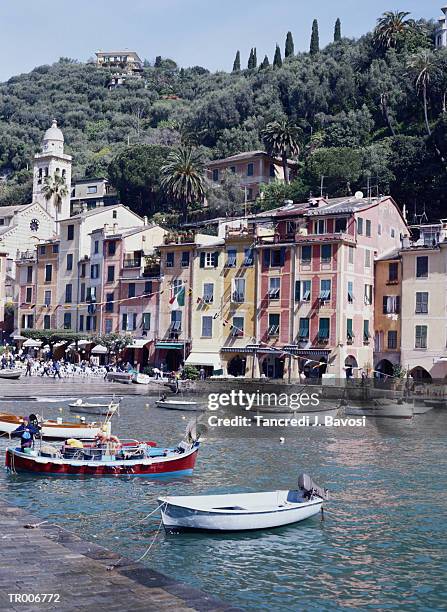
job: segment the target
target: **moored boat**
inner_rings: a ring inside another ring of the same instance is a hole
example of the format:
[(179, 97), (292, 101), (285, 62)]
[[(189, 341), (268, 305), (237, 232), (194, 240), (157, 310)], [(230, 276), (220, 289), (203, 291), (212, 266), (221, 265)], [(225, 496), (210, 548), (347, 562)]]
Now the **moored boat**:
[[(43, 439), (52, 440), (62, 440), (70, 438), (74, 438), (93, 439), (104, 430), (110, 434), (110, 421), (104, 425), (98, 422), (86, 422), (84, 419), (79, 422), (65, 422), (60, 418), (53, 420), (49, 419), (42, 421), (40, 434)], [(24, 417), (5, 413), (0, 413), (0, 433), (10, 434), (17, 429), (20, 425), (24, 423)]]
[(138, 384), (148, 384), (152, 381), (149, 375), (137, 372), (135, 372), (132, 378), (132, 382)]
[(5, 467), (11, 472), (24, 472), (45, 475), (110, 477), (131, 476), (158, 477), (177, 475), (191, 475), (194, 468), (199, 447), (199, 441), (182, 442), (175, 448), (162, 448), (154, 447), (152, 443), (133, 441), (121, 442), (115, 437), (108, 438), (104, 443), (78, 446), (72, 446), (65, 444), (59, 449), (53, 446), (44, 446), (39, 450), (24, 452), (19, 448), (6, 448)]
[(80, 413), (85, 413), (99, 415), (112, 415), (116, 413), (119, 409), (121, 400), (113, 400), (108, 403), (96, 403), (86, 402), (79, 398), (76, 402), (69, 404), (69, 408), (71, 412)]
[(13, 368), (15, 369), (4, 369), (0, 370), (0, 378), (4, 379), (15, 380), (19, 379), (20, 378), (22, 374), (22, 370)]
[(447, 399), (442, 397), (433, 397), (424, 400), (424, 404), (430, 408), (446, 408), (447, 406)]
[(197, 402), (182, 400), (176, 400), (160, 399), (156, 401), (156, 407), (174, 410), (193, 411), (203, 411), (206, 409)]
[(274, 528), (299, 522), (319, 513), (322, 507), (323, 501), (328, 498), (328, 492), (314, 484), (308, 476), (304, 474), (298, 478), (298, 490), (282, 490), (267, 492), (229, 494), (219, 495), (177, 496), (159, 497), (163, 524), (167, 531), (180, 531), (201, 530), (222, 532), (223, 531), (243, 531)]
[(350, 416), (363, 416), (375, 418), (392, 418), (411, 419), (414, 414), (414, 408), (412, 403), (400, 401), (383, 403), (383, 405), (375, 401), (373, 403), (366, 405), (346, 405), (343, 410), (345, 415)]
[(108, 372), (106, 378), (107, 381), (113, 382), (117, 382), (127, 384), (131, 384), (133, 379), (133, 373), (131, 372)]

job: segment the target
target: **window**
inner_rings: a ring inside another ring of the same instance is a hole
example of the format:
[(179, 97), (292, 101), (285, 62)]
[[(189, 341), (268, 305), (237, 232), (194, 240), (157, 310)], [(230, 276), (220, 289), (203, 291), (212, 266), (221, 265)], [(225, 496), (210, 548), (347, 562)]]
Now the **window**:
[(81, 303), (85, 302), (86, 291), (86, 287), (85, 283), (81, 283), (80, 286), (80, 301)]
[(107, 273), (107, 281), (110, 282), (114, 282), (115, 278), (115, 266), (108, 266)]
[(365, 268), (370, 268), (371, 266), (371, 252), (369, 249), (365, 249), (365, 263), (364, 261)]
[(398, 280), (398, 262), (392, 262), (388, 264), (388, 282), (397, 282)]
[(151, 313), (143, 313), (142, 316), (142, 325), (143, 331), (149, 331), (151, 327)]
[(214, 284), (212, 283), (204, 283), (203, 288), (203, 301), (206, 303), (212, 303), (214, 298)]
[(331, 261), (332, 253), (332, 247), (329, 243), (328, 245), (322, 245), (321, 250), (321, 258), (323, 263), (327, 263)]
[(345, 218), (339, 218), (335, 219), (335, 233), (341, 233), (346, 231), (347, 227), (347, 219)]
[(348, 281), (347, 286), (347, 299), (348, 303), (352, 304), (354, 301), (353, 283), (352, 281)]
[(383, 314), (398, 314), (400, 311), (400, 296), (383, 296)]
[(113, 210), (112, 214), (112, 218), (115, 219), (117, 219), (117, 210)]
[(110, 313), (112, 313), (114, 308), (113, 299), (114, 301), (114, 294), (113, 292), (111, 293), (107, 293), (106, 296), (105, 312)]
[(253, 264), (253, 250), (250, 248), (245, 248), (244, 251), (244, 260), (243, 265), (246, 266), (252, 266)]
[(43, 326), (45, 330), (47, 330), (51, 329), (51, 319), (50, 315), (44, 315), (43, 320)]
[(73, 255), (71, 254), (67, 254), (66, 259), (66, 269), (67, 271), (71, 271), (73, 268)]
[(350, 264), (354, 264), (354, 247), (350, 246), (348, 248), (348, 263)]
[(46, 247), (45, 245), (41, 245), (40, 247), (39, 245), (39, 251), (40, 255), (45, 255), (46, 253)]
[(379, 222), (377, 229), (377, 232), (379, 236), (382, 234), (382, 226)]
[(80, 315), (79, 318), (79, 331), (84, 331), (84, 315)]
[(236, 266), (237, 252), (235, 249), (229, 249), (227, 252), (227, 258), (226, 267), (234, 267)]
[(242, 317), (233, 317), (231, 329), (231, 335), (237, 337), (242, 337), (244, 334), (244, 318)]
[(213, 169), (212, 174), (212, 178), (214, 182), (218, 182), (219, 178), (219, 170), (217, 169)]
[(357, 220), (357, 233), (360, 235), (364, 234), (363, 233), (363, 218), (359, 217)]
[(353, 330), (353, 320), (349, 318), (346, 322), (347, 324), (346, 331), (347, 339), (348, 343), (352, 343), (354, 337)]
[(108, 244), (108, 255), (110, 256), (114, 256), (116, 252), (116, 241), (109, 241)]
[(230, 168), (230, 172), (234, 174), (236, 173), (236, 168), (235, 166), (231, 166)]
[(241, 278), (233, 278), (233, 284), (232, 301), (238, 303), (243, 303), (245, 300), (245, 279)]
[(87, 192), (88, 194), (92, 194), (97, 193), (97, 186), (95, 185), (91, 186), (87, 186)]
[(94, 254), (98, 254), (99, 252), (99, 242), (100, 241), (96, 240), (94, 242)]
[(178, 310), (174, 310), (172, 311), (171, 312), (171, 321), (170, 330), (171, 332), (175, 332), (177, 333), (181, 331), (182, 323), (182, 312)]
[(217, 267), (218, 265), (219, 257), (219, 253), (217, 252), (201, 252), (200, 255), (200, 267), (202, 268), (206, 268)]
[(183, 253), (182, 251), (181, 262), (181, 266), (184, 267), (189, 267), (190, 259), (190, 255), (189, 251), (184, 251)]
[(328, 318), (320, 318), (319, 321), (318, 340), (321, 342), (327, 342), (329, 339), (330, 333), (330, 319)]
[(304, 280), (306, 281), (301, 281), (301, 301), (305, 302), (309, 302), (311, 298), (311, 280)]
[(32, 266), (28, 266), (27, 269), (27, 283), (32, 283), (33, 277), (33, 268)]
[(416, 325), (415, 330), (415, 348), (424, 349), (428, 348), (427, 347), (427, 326), (425, 325)]
[(172, 292), (171, 299), (176, 297), (180, 292), (183, 286), (183, 282), (181, 279), (177, 279), (171, 282)]
[(136, 293), (136, 287), (135, 283), (129, 283), (128, 286), (128, 298), (132, 298), (135, 297)]
[(322, 279), (320, 282), (320, 291), (319, 298), (321, 302), (329, 301), (331, 296), (331, 280), (326, 279)]
[(122, 316), (122, 331), (131, 331), (131, 320), (127, 313), (123, 313)]
[(389, 332), (388, 330), (387, 341), (387, 348), (391, 350), (393, 350), (397, 349), (397, 331), (394, 331), (390, 330)]
[(295, 283), (295, 287), (294, 296), (295, 302), (299, 302), (300, 300), (300, 281), (296, 280)]
[(286, 234), (290, 236), (291, 234), (292, 236), (295, 234), (296, 230), (296, 225), (295, 221), (287, 221), (286, 226)]
[(270, 313), (268, 316), (268, 335), (271, 336), (279, 336), (280, 322), (280, 315), (276, 313)]
[(152, 281), (145, 281), (144, 290), (144, 294), (148, 295), (152, 294)]
[(271, 258), (270, 263), (271, 267), (280, 267), (284, 266), (285, 258), (285, 250), (286, 249), (283, 248), (279, 249), (272, 249), (271, 252)]
[(70, 284), (66, 284), (65, 291), (65, 303), (71, 303), (72, 301), (72, 285)]
[(167, 252), (166, 255), (166, 267), (174, 267), (174, 252)]
[(34, 315), (22, 315), (22, 328), (27, 329), (33, 329), (34, 327)]
[(301, 249), (301, 262), (304, 264), (308, 264), (311, 262), (312, 256), (312, 247), (310, 246), (303, 246)]
[(108, 334), (112, 333), (113, 327), (113, 321), (114, 320), (106, 318), (108, 319), (105, 319), (105, 333)]
[(428, 292), (416, 292), (416, 311), (414, 311), (418, 314), (427, 314), (428, 312)]
[(64, 320), (63, 325), (65, 330), (71, 329), (71, 313), (64, 313)]
[(279, 300), (280, 298), (280, 278), (278, 277), (272, 277), (270, 278), (269, 279), (269, 285), (268, 296), (270, 300)]
[(89, 302), (95, 302), (96, 300), (96, 287), (92, 286), (94, 287), (89, 287), (87, 291), (86, 301)]
[(309, 332), (310, 328), (309, 323), (310, 323), (309, 318), (300, 318), (299, 321), (299, 340), (302, 341), (307, 341), (309, 338)]
[(416, 277), (419, 278), (427, 278), (428, 276), (428, 256), (418, 256), (420, 257), (416, 257)]
[(314, 233), (320, 235), (325, 233), (325, 221), (326, 220), (323, 219), (315, 221), (314, 226)]
[(275, 178), (276, 177), (275, 166), (273, 163), (270, 163), (269, 168), (269, 175), (271, 178)]
[(369, 324), (369, 320), (364, 320), (363, 325), (363, 337), (364, 343), (369, 343), (370, 337)]
[(74, 239), (74, 225), (68, 225), (67, 228), (67, 241), (70, 241)]
[(370, 220), (366, 220), (365, 225), (365, 234), (367, 237), (371, 237), (371, 222)]
[(364, 287), (364, 301), (365, 305), (372, 305), (373, 297), (373, 286), (369, 284), (365, 284)]
[(50, 290), (46, 290), (44, 293), (44, 302), (45, 306), (50, 306), (51, 304), (51, 300), (52, 294)]
[(204, 337), (211, 338), (212, 336), (212, 325), (213, 317), (209, 316), (203, 316), (202, 319), (202, 327), (201, 336)]
[(390, 233), (391, 238), (394, 238), (395, 236), (395, 229), (393, 228), (391, 228)]
[(247, 176), (253, 176), (254, 174), (254, 164), (252, 163), (248, 163), (247, 166)]
[(99, 264), (92, 264), (90, 267), (90, 275), (92, 279), (98, 279), (99, 277)]
[(26, 303), (30, 304), (32, 301), (33, 290), (32, 287), (27, 287), (26, 290), (26, 297), (25, 299)]

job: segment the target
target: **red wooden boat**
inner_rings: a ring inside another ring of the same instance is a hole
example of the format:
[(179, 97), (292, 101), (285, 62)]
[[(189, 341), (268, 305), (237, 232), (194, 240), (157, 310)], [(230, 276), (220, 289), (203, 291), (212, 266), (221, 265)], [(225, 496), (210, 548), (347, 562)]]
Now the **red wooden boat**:
[(162, 448), (154, 447), (153, 443), (129, 442), (114, 442), (98, 445), (86, 443), (81, 447), (71, 447), (66, 443), (59, 449), (52, 445), (46, 445), (37, 450), (22, 452), (20, 448), (6, 448), (5, 467), (12, 473), (24, 472), (45, 475), (84, 476), (109, 477), (131, 476), (154, 477), (188, 475), (192, 474), (195, 464), (200, 443), (196, 440), (189, 442), (183, 441), (175, 448)]

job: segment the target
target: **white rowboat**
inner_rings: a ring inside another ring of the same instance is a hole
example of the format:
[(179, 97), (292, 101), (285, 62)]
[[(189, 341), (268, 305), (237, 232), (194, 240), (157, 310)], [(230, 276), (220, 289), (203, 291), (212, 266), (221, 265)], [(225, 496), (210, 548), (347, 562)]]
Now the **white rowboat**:
[(174, 410), (193, 411), (202, 411), (205, 409), (196, 402), (192, 401), (176, 400), (166, 400), (161, 399), (156, 401), (156, 406), (162, 408)]
[(120, 401), (113, 401), (113, 400), (109, 403), (96, 403), (84, 402), (82, 399), (78, 399), (76, 402), (69, 404), (70, 412), (81, 413), (85, 413), (99, 415), (112, 415), (118, 411), (120, 406)]
[(16, 380), (20, 378), (22, 373), (22, 370), (18, 369), (2, 369), (4, 370), (0, 370), (0, 378), (12, 380)]

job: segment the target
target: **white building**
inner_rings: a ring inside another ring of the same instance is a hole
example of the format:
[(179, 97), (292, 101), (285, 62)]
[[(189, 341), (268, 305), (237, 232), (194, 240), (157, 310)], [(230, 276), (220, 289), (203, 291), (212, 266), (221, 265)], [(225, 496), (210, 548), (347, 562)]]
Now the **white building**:
[(442, 7), (443, 16), (439, 17), (438, 23), (438, 27), (436, 31), (435, 38), (435, 45), (437, 49), (447, 48), (447, 4)]

